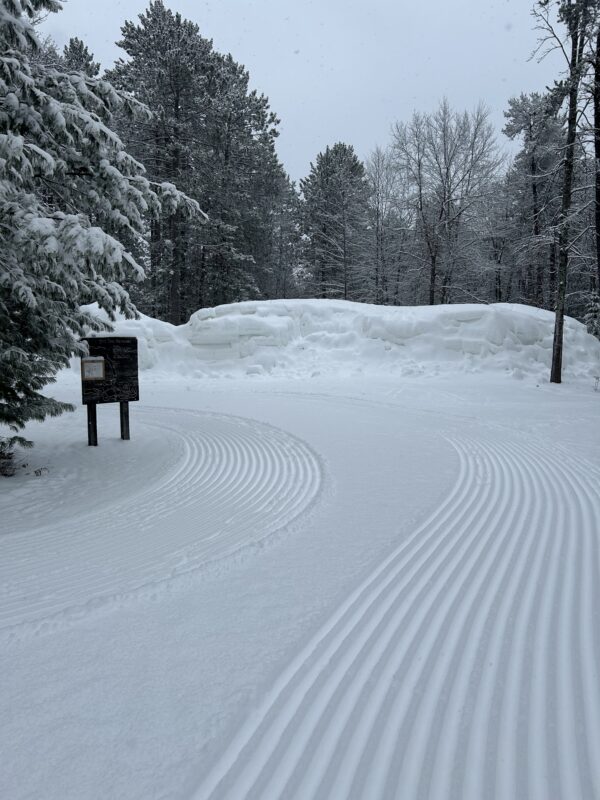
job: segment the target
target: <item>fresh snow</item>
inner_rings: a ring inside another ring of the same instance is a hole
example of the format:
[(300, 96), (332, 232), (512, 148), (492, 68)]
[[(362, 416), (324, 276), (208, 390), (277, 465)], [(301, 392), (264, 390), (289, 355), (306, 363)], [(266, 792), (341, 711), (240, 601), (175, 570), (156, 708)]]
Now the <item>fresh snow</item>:
[[(116, 334), (139, 336), (141, 357), (141, 402), (131, 406), (132, 440), (119, 440), (117, 406), (99, 407), (99, 448), (87, 448), (84, 410), (28, 427), (36, 445), (18, 474), (0, 486), (0, 718), (0, 798), (99, 798), (409, 798), (589, 800), (600, 796), (600, 447), (599, 343), (572, 319), (567, 321), (564, 385), (547, 384), (553, 315), (516, 305), (392, 309), (328, 301), (270, 301), (205, 309), (177, 328), (155, 320), (117, 321)], [(60, 374), (54, 395), (79, 403), (79, 365)]]

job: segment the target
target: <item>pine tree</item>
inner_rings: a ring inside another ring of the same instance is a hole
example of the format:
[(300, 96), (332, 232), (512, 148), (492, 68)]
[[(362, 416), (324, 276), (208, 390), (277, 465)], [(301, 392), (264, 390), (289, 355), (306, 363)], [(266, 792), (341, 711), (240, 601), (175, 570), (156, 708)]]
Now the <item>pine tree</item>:
[[(194, 197), (196, 171), (204, 169), (206, 165), (195, 154), (195, 125), (205, 114), (202, 85), (206, 75), (205, 62), (211, 58), (212, 43), (199, 37), (198, 26), (167, 9), (161, 0), (153, 0), (146, 11), (139, 15), (138, 25), (128, 20), (122, 27), (122, 37), (118, 44), (127, 52), (127, 61), (120, 59), (107, 75), (119, 89), (131, 92), (152, 110), (148, 118), (120, 119), (119, 130), (134, 155), (143, 162), (154, 180), (175, 183), (190, 195)], [(184, 320), (185, 312), (182, 307), (183, 293), (189, 261), (189, 227), (184, 216), (178, 213), (158, 215), (152, 224), (148, 264), (148, 282), (139, 298), (140, 306), (149, 313), (177, 324)]]
[(587, 328), (588, 332), (600, 340), (600, 296), (598, 293), (591, 295), (585, 313), (583, 321)]
[(546, 305), (553, 306), (556, 280), (556, 275), (550, 272), (550, 250), (555, 248), (555, 227), (558, 221), (559, 205), (556, 200), (561, 178), (561, 163), (560, 152), (563, 139), (563, 120), (551, 95), (532, 94), (509, 99), (509, 107), (505, 114), (507, 121), (504, 132), (511, 140), (521, 136), (523, 146), (516, 157), (510, 173), (510, 185), (518, 212), (517, 226), (515, 230), (517, 257), (519, 272), (518, 299), (542, 307)]
[(129, 59), (119, 60), (109, 75), (120, 88), (131, 91), (152, 109), (152, 118), (121, 126), (122, 134), (136, 156), (146, 164), (152, 178), (174, 182), (198, 201), (209, 217), (206, 226), (190, 225), (178, 216), (163, 216), (153, 224), (148, 270), (150, 280), (140, 305), (154, 315), (179, 323), (200, 307), (263, 296), (271, 282), (271, 241), (277, 210), (286, 199), (287, 179), (274, 150), (278, 122), (265, 97), (249, 90), (249, 74), (231, 57), (214, 52), (212, 42), (201, 36), (198, 26), (166, 8), (162, 0), (153, 0), (136, 23), (125, 22), (120, 43)]
[(65, 68), (69, 70), (83, 72), (89, 77), (97, 77), (100, 71), (100, 64), (94, 61), (93, 55), (81, 39), (73, 36), (63, 50), (63, 57)]
[(297, 297), (301, 291), (303, 282), (299, 278), (299, 270), (302, 258), (301, 204), (294, 184), (286, 178), (281, 195), (278, 191), (273, 197), (273, 208), (268, 218), (268, 231), (265, 225), (264, 241), (268, 248), (262, 257), (265, 272), (261, 278), (261, 288), (264, 296), (268, 298), (290, 298)]
[(313, 290), (317, 296), (354, 299), (359, 291), (359, 272), (361, 248), (364, 243), (368, 214), (368, 200), (370, 192), (363, 165), (356, 155), (352, 146), (342, 143), (337, 143), (318, 154), (307, 178), (301, 181), (301, 189), (304, 199), (305, 230), (312, 268)]
[(147, 110), (132, 99), (115, 91), (108, 82), (77, 72), (65, 72), (29, 58), (40, 46), (31, 22), (38, 13), (60, 9), (56, 0), (0, 0), (0, 228), (2, 243), (0, 251), (0, 423), (17, 433), (30, 419), (40, 420), (72, 408), (68, 404), (46, 397), (41, 391), (74, 354), (85, 352), (79, 338), (86, 330), (110, 329), (79, 307), (96, 302), (112, 319), (117, 308), (130, 317), (136, 312), (122, 283), (142, 279), (144, 274), (126, 245), (144, 237), (147, 214), (157, 215), (166, 207), (187, 214), (197, 214), (198, 206), (170, 185), (150, 185), (142, 166), (128, 154), (111, 128), (114, 113), (147, 114)]
[(204, 191), (207, 195), (210, 223), (202, 232), (204, 240), (201, 247), (205, 255), (199, 299), (206, 304), (218, 304), (261, 297), (266, 283), (268, 254), (264, 249), (271, 235), (273, 210), (285, 199), (287, 180), (274, 150), (278, 120), (270, 110), (267, 97), (249, 89), (249, 73), (229, 56), (215, 55), (215, 80), (209, 92), (209, 113), (206, 120), (205, 135), (209, 144)]

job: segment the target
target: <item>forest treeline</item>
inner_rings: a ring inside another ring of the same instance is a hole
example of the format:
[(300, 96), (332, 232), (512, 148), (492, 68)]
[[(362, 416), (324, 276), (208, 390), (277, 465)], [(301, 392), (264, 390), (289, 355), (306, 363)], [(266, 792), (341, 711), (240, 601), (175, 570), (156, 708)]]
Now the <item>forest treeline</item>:
[[(135, 20), (123, 23), (119, 44), (124, 56), (103, 73), (84, 42), (75, 36), (63, 50), (40, 34), (43, 15), (61, 10), (57, 0), (0, 0), (0, 421), (17, 432), (27, 420), (61, 412), (68, 407), (39, 393), (71, 356), (82, 351), (81, 332), (104, 327), (81, 306), (96, 301), (109, 315), (139, 311), (178, 324), (202, 307), (257, 298), (316, 297), (395, 305), (471, 302), (519, 302), (557, 311), (552, 380), (560, 381), (563, 313), (582, 318), (597, 335), (600, 325), (600, 0), (536, 0), (533, 7), (540, 48), (559, 48), (564, 53), (564, 70), (551, 88), (510, 99), (503, 133), (494, 131), (486, 107), (456, 111), (443, 98), (435, 110), (418, 112), (394, 125), (388, 142), (361, 161), (350, 142), (333, 142), (315, 157), (308, 175), (295, 185), (276, 154), (279, 121), (267, 98), (250, 87), (250, 74), (229, 54), (219, 53), (195, 24), (156, 0)], [(502, 136), (517, 142), (511, 159), (503, 155)]]
[[(144, 165), (151, 180), (171, 182), (196, 201), (209, 218), (203, 226), (177, 212), (152, 221), (137, 256), (146, 271), (146, 282), (133, 294), (140, 310), (177, 324), (201, 307), (255, 298), (324, 297), (396, 305), (462, 302), (522, 302), (554, 310), (557, 286), (561, 205), (568, 117), (566, 83), (562, 79), (544, 94), (526, 94), (510, 99), (503, 136), (519, 142), (519, 150), (511, 160), (502, 156), (501, 145), (483, 105), (472, 111), (454, 110), (444, 99), (432, 113), (415, 112), (412, 118), (395, 123), (389, 142), (361, 162), (350, 143), (334, 143), (316, 156), (308, 175), (295, 186), (276, 155), (278, 121), (265, 96), (249, 89), (249, 73), (230, 56), (217, 53), (196, 24), (171, 11), (161, 0), (154, 0), (136, 22), (124, 22), (120, 43), (125, 55), (104, 76), (116, 89), (131, 94), (151, 110), (148, 119), (116, 117), (114, 126), (129, 152)], [(590, 2), (589, 17), (582, 38), (585, 62), (582, 66), (571, 216), (568, 312), (582, 318), (589, 311), (599, 280), (595, 191), (594, 113), (599, 113), (598, 22)], [(83, 43), (74, 37), (61, 54), (47, 41), (44, 56), (59, 68), (83, 70), (93, 77), (100, 69)], [(553, 22), (551, 2), (537, 6), (538, 23)]]

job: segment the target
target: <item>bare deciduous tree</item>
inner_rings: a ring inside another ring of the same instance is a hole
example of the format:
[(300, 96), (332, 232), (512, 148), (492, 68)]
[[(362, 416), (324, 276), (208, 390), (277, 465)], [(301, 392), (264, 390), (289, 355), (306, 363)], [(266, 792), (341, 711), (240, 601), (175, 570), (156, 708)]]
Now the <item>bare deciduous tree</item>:
[(427, 255), (429, 264), (429, 304), (435, 304), (437, 296), (443, 302), (448, 302), (448, 295), (461, 254), (462, 241), (461, 236), (466, 223), (488, 191), (501, 163), (487, 109), (481, 105), (472, 112), (457, 113), (451, 109), (447, 100), (443, 100), (434, 114), (415, 113), (409, 123), (396, 123), (393, 133), (393, 145), (397, 166), (403, 178), (411, 188), (412, 201), (418, 232)]

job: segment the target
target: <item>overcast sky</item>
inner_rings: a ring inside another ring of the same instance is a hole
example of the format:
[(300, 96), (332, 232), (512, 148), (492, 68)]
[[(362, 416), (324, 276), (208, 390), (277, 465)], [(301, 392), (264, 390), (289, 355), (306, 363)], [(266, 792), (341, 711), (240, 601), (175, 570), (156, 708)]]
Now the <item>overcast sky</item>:
[[(293, 179), (304, 177), (318, 152), (339, 140), (353, 145), (363, 159), (377, 145), (386, 145), (393, 121), (408, 119), (413, 110), (431, 111), (445, 94), (456, 109), (473, 108), (481, 99), (491, 108), (494, 123), (500, 132), (508, 98), (523, 91), (541, 90), (552, 81), (561, 65), (556, 58), (540, 63), (528, 61), (537, 41), (530, 12), (532, 0), (326, 0), (165, 0), (166, 4), (199, 24), (202, 35), (213, 40), (216, 50), (230, 53), (250, 71), (252, 86), (269, 97), (271, 106), (281, 119), (278, 154)], [(147, 0), (65, 0), (63, 11), (50, 16), (44, 28), (61, 46), (73, 35), (81, 37), (105, 67), (123, 54), (116, 45), (124, 19), (135, 19), (148, 5)]]

